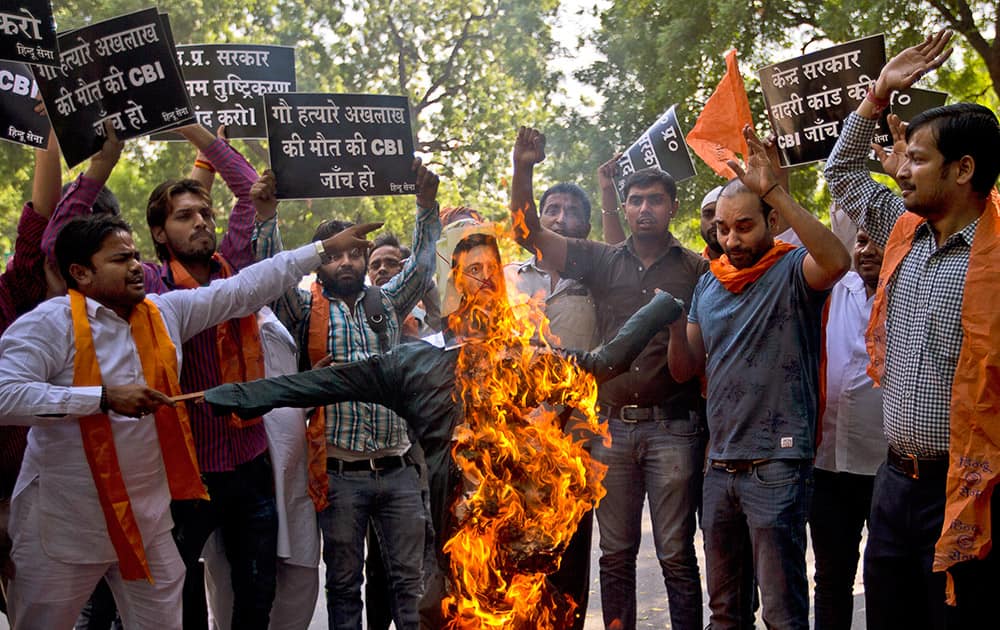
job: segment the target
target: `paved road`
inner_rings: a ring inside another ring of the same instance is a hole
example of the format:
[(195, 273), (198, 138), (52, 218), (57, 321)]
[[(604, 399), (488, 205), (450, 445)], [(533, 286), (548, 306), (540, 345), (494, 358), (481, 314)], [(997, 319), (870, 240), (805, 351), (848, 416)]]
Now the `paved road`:
[[(660, 572), (652, 548), (652, 538), (651, 527), (647, 511), (643, 519), (643, 540), (639, 555), (637, 571), (638, 593), (638, 629), (661, 629), (670, 627), (666, 596)], [(598, 560), (600, 552), (597, 543), (596, 523), (595, 534), (592, 550), (592, 586), (585, 630), (602, 630), (603, 626), (600, 608), (600, 598), (598, 574)], [(853, 630), (864, 630), (864, 604), (860, 570), (854, 588), (855, 597)], [(322, 599), (318, 603), (309, 630), (323, 630), (327, 628), (325, 609)], [(696, 543), (700, 566), (704, 568), (704, 562), (702, 542), (699, 534)], [(813, 573), (813, 559), (811, 551), (807, 555), (807, 564), (810, 577)], [(0, 630), (9, 630), (6, 620), (0, 615)], [(704, 614), (705, 623), (709, 622), (707, 603)], [(763, 623), (758, 620), (758, 628), (764, 628)]]

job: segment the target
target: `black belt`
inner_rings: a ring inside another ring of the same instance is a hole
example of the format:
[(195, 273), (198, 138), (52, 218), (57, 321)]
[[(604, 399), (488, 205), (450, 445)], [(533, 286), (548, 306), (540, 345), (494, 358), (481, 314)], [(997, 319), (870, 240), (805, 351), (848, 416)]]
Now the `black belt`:
[(944, 477), (947, 473), (949, 462), (948, 456), (933, 458), (923, 458), (901, 453), (889, 446), (887, 454), (887, 460), (888, 464), (912, 479), (916, 479), (932, 477)]
[(720, 470), (730, 473), (748, 473), (752, 471), (755, 466), (770, 460), (766, 459), (758, 459), (756, 460), (711, 460), (710, 464), (713, 469)]
[(687, 406), (677, 405), (653, 405), (649, 406), (631, 405), (605, 405), (601, 404), (599, 410), (600, 415), (612, 419), (617, 419), (627, 423), (633, 423), (674, 419), (687, 419), (690, 415), (690, 410)]
[(402, 455), (388, 456), (377, 458), (353, 461), (347, 461), (332, 457), (327, 457), (327, 470), (333, 472), (342, 473), (346, 471), (378, 471), (402, 468), (415, 464), (413, 460), (408, 452)]

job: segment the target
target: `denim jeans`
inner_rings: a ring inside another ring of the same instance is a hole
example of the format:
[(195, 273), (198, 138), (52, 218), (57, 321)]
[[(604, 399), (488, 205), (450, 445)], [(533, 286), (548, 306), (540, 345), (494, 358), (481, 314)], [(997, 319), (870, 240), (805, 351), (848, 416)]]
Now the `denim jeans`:
[(815, 630), (850, 630), (853, 616), (853, 588), (860, 555), (859, 547), (863, 528), (869, 516), (874, 480), (874, 476), (816, 469), (814, 473), (815, 487), (809, 521), (813, 549), (815, 557)]
[(661, 567), (668, 598), (672, 628), (681, 630), (701, 628), (702, 602), (700, 577), (693, 540), (696, 528), (695, 511), (698, 500), (703, 457), (701, 419), (694, 413), (690, 418), (630, 423), (615, 419), (609, 420), (611, 446), (606, 446), (598, 439), (593, 442), (592, 456), (609, 467), (603, 483), (607, 493), (596, 509), (601, 548), (600, 571), (602, 612), (606, 628), (614, 624), (623, 630), (636, 628), (636, 560), (640, 545), (643, 504), (648, 494), (656, 555)]
[(808, 630), (809, 603), (805, 556), (806, 526), (813, 486), (811, 460), (770, 460), (754, 466), (749, 472), (729, 472), (708, 466), (704, 481), (703, 514), (707, 580), (712, 629), (741, 628), (741, 601), (746, 601), (746, 594), (741, 592), (749, 582), (744, 573), (747, 540), (752, 547), (755, 573), (760, 588), (764, 620), (768, 627)]
[(398, 630), (416, 630), (419, 626), (418, 606), (424, 590), (422, 574), (426, 517), (417, 466), (409, 465), (405, 467), (378, 471), (329, 471), (329, 506), (320, 513), (319, 520), (323, 536), (323, 555), (326, 566), (326, 580), (328, 624), (332, 630), (359, 630), (362, 626), (362, 589), (366, 534), (370, 522), (377, 535), (384, 565), (387, 570), (392, 596), (390, 605), (395, 626)]
[(174, 501), (171, 506), (174, 523), (173, 536), (187, 571), (183, 591), (184, 630), (207, 630), (207, 610), (203, 567), (199, 561), (204, 545), (211, 533), (220, 528), (230, 566), (234, 594), (232, 628), (267, 630), (276, 588), (278, 522), (272, 466), (269, 455), (265, 452), (252, 460), (236, 467), (233, 471), (206, 473), (201, 475), (212, 500), (190, 500)]

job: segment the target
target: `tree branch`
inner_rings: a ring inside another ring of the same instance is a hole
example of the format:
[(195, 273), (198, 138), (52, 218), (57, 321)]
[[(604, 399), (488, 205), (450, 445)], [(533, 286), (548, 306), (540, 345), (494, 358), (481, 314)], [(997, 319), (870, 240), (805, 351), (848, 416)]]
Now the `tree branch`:
[[(464, 21), (460, 35), (456, 38), (448, 57), (441, 71), (433, 80), (421, 99), (415, 107), (416, 111), (420, 111), (430, 104), (431, 95), (451, 76), (459, 52), (471, 37), (471, 28), (474, 23), (496, 16), (498, 12), (487, 13), (485, 11), (481, 14), (470, 14)], [(438, 96), (436, 100), (440, 100), (442, 96)]]

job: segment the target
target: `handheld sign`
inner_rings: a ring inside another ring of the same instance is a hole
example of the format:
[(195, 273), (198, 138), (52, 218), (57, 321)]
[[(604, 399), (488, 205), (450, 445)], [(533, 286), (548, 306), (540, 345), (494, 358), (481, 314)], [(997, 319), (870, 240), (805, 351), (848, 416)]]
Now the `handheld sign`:
[(193, 119), (192, 110), (168, 40), (156, 9), (150, 9), (119, 17), (59, 35), (61, 67), (57, 68), (35, 66), (34, 71), (51, 121), (67, 164), (72, 167), (99, 151), (104, 141), (103, 121), (110, 121), (119, 139), (124, 140), (137, 137)]
[(38, 88), (30, 70), (26, 65), (13, 62), (0, 61), (0, 121), (4, 121), (0, 127), (0, 139), (37, 148), (46, 148), (50, 127), (48, 118), (35, 112), (34, 107), (39, 103), (36, 99)]
[(0, 11), (0, 59), (53, 66), (58, 65), (58, 44), (51, 4), (49, 0), (5, 0)]
[(416, 194), (416, 176), (411, 170), (414, 152), (408, 98), (400, 96), (357, 94), (316, 94), (296, 93), (283, 95), (269, 94), (264, 96), (265, 115), (271, 168), (277, 174), (277, 199), (292, 199), (409, 194)]
[[(264, 94), (295, 92), (294, 47), (245, 44), (198, 44), (177, 46), (177, 62), (184, 78), (196, 120), (213, 131), (220, 125), (226, 125), (228, 138), (267, 138), (262, 98)], [(179, 134), (155, 134), (151, 140), (184, 140)]]
[(793, 166), (827, 159), (835, 144), (843, 122), (864, 98), (886, 60), (884, 35), (880, 34), (836, 46), (800, 57), (761, 68), (758, 73), (770, 122), (777, 141), (782, 166)]
[(620, 201), (624, 204), (624, 184), (628, 176), (634, 172), (646, 168), (655, 167), (668, 172), (678, 183), (695, 175), (694, 165), (682, 131), (676, 116), (676, 105), (672, 105), (660, 117), (639, 139), (634, 142), (618, 161), (613, 179)]
[[(907, 90), (893, 92), (890, 98), (890, 110), (904, 122), (908, 122), (917, 115), (927, 110), (945, 105), (949, 93), (912, 87)], [(891, 152), (893, 143), (887, 117), (890, 112), (887, 110), (882, 113), (871, 142), (881, 144), (887, 152)], [(868, 167), (871, 172), (885, 173), (873, 150), (870, 151)]]

